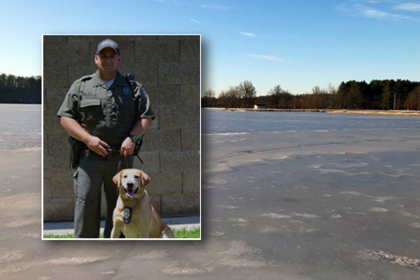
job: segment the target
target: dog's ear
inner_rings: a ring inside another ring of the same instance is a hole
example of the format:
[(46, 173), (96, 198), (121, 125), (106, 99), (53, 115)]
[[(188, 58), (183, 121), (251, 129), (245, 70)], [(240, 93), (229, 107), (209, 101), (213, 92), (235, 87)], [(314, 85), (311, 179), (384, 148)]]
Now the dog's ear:
[(139, 174), (138, 174), (141, 179), (141, 182), (143, 187), (147, 185), (150, 181), (150, 178), (145, 172), (139, 171)]
[(122, 174), (124, 170), (122, 170), (116, 174), (113, 178), (113, 182), (119, 187), (120, 186)]

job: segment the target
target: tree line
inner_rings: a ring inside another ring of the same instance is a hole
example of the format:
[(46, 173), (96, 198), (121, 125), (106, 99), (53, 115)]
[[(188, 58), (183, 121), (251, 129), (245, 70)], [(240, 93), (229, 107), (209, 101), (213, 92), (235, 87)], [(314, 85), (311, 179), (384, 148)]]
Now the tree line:
[(250, 108), (257, 104), (265, 104), (268, 108), (291, 109), (359, 109), (382, 110), (401, 110), (405, 109), (414, 110), (420, 110), (420, 82), (414, 82), (407, 80), (372, 80), (369, 84), (364, 81), (354, 81), (342, 82), (337, 89), (334, 85), (329, 84), (327, 88), (314, 87), (311, 93), (306, 93), (293, 95), (279, 85), (274, 86), (266, 95), (256, 97), (256, 90), (251, 81), (246, 81), (242, 82), (236, 87), (232, 86), (226, 91), (221, 91), (217, 98), (214, 91), (210, 89), (205, 92), (201, 100), (202, 107)]
[(41, 76), (24, 77), (11, 75), (1, 74), (0, 77), (0, 103), (24, 103), (41, 104), (42, 81)]

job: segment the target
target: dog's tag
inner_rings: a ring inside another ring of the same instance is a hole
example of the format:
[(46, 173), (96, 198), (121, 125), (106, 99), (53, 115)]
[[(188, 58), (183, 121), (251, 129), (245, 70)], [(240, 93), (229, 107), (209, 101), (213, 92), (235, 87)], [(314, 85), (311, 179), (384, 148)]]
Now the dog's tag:
[(124, 223), (126, 224), (130, 223), (131, 219), (131, 214), (132, 208), (130, 207), (125, 207), (124, 210), (123, 215), (124, 213)]

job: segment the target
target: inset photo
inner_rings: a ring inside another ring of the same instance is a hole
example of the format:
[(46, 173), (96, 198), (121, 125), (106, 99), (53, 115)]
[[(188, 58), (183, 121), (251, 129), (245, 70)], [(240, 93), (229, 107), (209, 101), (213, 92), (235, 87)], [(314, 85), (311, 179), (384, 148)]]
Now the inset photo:
[(200, 103), (201, 35), (43, 35), (43, 231), (43, 240), (111, 240), (201, 240), (201, 129), (200, 125), (201, 111)]

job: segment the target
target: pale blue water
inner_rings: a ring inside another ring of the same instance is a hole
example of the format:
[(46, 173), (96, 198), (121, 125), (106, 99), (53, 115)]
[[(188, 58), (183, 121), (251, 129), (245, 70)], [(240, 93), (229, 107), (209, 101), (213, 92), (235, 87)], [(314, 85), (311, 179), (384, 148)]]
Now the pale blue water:
[(255, 132), (278, 131), (337, 130), (359, 130), (382, 129), (420, 129), (420, 118), (415, 116), (389, 116), (375, 115), (345, 114), (290, 112), (240, 112), (212, 110), (202, 110), (202, 134), (234, 133)]
[(0, 150), (13, 150), (37, 148), (41, 147), (41, 105), (31, 104), (0, 104)]

